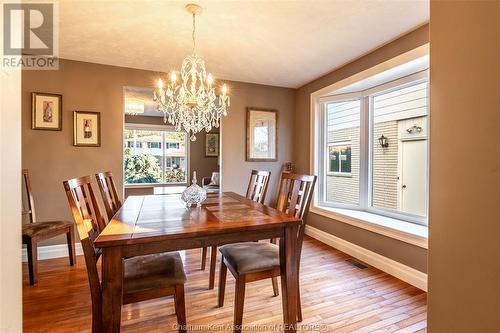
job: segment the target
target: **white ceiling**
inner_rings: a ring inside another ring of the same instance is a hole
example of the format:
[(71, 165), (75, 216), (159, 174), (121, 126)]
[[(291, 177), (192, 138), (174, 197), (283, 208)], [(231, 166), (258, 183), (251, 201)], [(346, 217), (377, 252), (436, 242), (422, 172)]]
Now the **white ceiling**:
[[(258, 1), (203, 0), (195, 2), (203, 7), (203, 12), (197, 19), (197, 52), (206, 62), (207, 68), (216, 78), (296, 88), (370, 51), (427, 22), (429, 17), (429, 5), (427, 0), (407, 0), (391, 1), (360, 0), (342, 1), (330, 0), (294, 1), (290, 0)], [(191, 52), (191, 17), (184, 9), (184, 5), (190, 1), (164, 0), (143, 1), (137, 0), (106, 1), (88, 0), (60, 0), (60, 58), (167, 72), (179, 69), (183, 58)]]

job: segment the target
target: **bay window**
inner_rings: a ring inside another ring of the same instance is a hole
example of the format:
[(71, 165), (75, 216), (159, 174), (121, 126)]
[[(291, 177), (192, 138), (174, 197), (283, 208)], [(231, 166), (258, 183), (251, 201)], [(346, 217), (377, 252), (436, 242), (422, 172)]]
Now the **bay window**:
[(422, 72), (363, 90), (327, 96), (319, 98), (319, 108), (316, 114), (316, 128), (315, 139), (317, 144), (315, 160), (315, 167), (319, 177), (317, 198), (314, 204), (320, 207), (327, 207), (358, 210), (425, 225), (427, 221), (428, 198), (428, 93), (427, 72)]

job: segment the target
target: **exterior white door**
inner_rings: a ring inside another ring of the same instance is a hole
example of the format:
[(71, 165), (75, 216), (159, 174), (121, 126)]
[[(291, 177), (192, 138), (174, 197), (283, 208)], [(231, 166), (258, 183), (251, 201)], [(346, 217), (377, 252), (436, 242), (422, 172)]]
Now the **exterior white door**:
[(427, 140), (416, 140), (412, 141), (403, 141), (401, 145), (401, 162), (400, 197), (401, 201), (400, 206), (401, 211), (421, 216), (426, 216), (427, 208)]

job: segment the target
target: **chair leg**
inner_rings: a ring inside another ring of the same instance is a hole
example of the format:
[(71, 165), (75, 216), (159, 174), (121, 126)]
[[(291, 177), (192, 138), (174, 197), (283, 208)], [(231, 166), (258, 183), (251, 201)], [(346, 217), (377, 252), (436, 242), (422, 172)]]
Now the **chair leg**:
[(244, 304), (245, 290), (246, 279), (245, 275), (241, 275), (237, 277), (236, 276), (235, 295), (234, 321), (234, 333), (238, 333), (242, 331), (242, 324)]
[(212, 246), (211, 249), (211, 260), (210, 264), (209, 281), (209, 289), (214, 289), (215, 281), (215, 276), (217, 257), (217, 246)]
[(279, 295), (279, 289), (278, 284), (277, 277), (273, 277), (271, 278), (272, 280), (273, 292), (275, 297)]
[(218, 302), (218, 307), (224, 307), (225, 290), (227, 275), (227, 267), (224, 262), (224, 258), (222, 256), (221, 261), (220, 270), (219, 274), (220, 278), (219, 281)]
[(37, 240), (31, 238), (27, 243), (28, 265), (29, 275), (29, 279), (30, 285), (34, 285), (37, 281), (38, 266), (37, 257)]
[(102, 319), (102, 309), (101, 304), (96, 304), (94, 301), (92, 304), (92, 333), (99, 333), (103, 332)]
[(68, 249), (70, 264), (72, 266), (76, 264), (76, 258), (75, 243), (74, 228), (70, 227), (69, 231), (66, 234)]
[(207, 252), (208, 247), (207, 249), (207, 247), (203, 247), (202, 250), (202, 257), (201, 266), (201, 270), (205, 270), (206, 266)]
[(183, 333), (186, 332), (186, 317), (185, 306), (184, 289), (184, 285), (180, 284), (175, 286), (175, 292), (174, 296), (175, 308), (179, 329), (179, 333)]
[(302, 322), (303, 318), (302, 317), (301, 295), (300, 290), (300, 261), (301, 251), (299, 247), (299, 255), (298, 253), (299, 261), (297, 267), (297, 320), (298, 322)]
[(300, 284), (298, 280), (297, 283), (297, 288), (298, 286), (297, 295), (297, 320), (298, 322), (302, 322), (302, 315), (301, 302), (300, 289), (299, 284)]

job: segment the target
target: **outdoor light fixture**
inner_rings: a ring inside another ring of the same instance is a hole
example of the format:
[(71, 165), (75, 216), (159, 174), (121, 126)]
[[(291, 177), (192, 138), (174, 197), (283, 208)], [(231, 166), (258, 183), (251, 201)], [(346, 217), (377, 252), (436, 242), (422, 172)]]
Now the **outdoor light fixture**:
[(379, 141), (381, 147), (384, 148), (388, 148), (389, 146), (388, 142), (388, 138), (383, 135), (378, 138), (378, 142)]
[(421, 133), (423, 129), (422, 127), (416, 124), (411, 127), (405, 130), (410, 134), (412, 134), (416, 132), (417, 133)]

